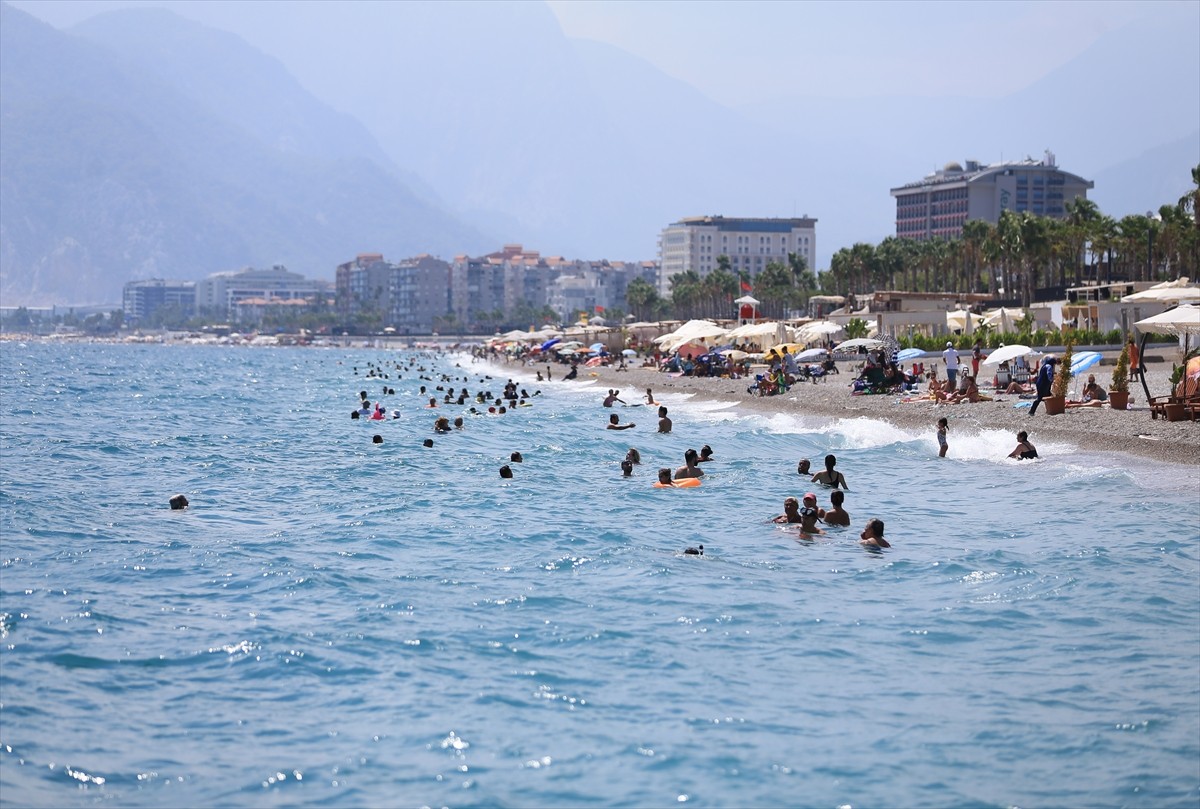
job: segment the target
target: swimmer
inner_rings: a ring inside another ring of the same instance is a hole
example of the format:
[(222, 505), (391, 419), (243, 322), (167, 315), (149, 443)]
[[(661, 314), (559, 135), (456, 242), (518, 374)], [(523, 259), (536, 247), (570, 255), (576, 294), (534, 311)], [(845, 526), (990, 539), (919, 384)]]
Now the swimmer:
[(797, 524), (801, 522), (801, 517), (799, 513), (799, 501), (794, 497), (787, 497), (784, 501), (784, 513), (776, 516), (772, 518), (772, 522), (783, 524)]
[(837, 526), (850, 526), (851, 522), (850, 516), (843, 506), (845, 496), (843, 491), (839, 490), (833, 490), (830, 496), (832, 507), (824, 512), (821, 516), (823, 521), (828, 525)]
[(619, 398), (619, 391), (610, 389), (607, 396), (603, 402), (603, 407), (612, 407), (615, 402), (619, 402), (622, 404), (627, 404)]
[(499, 470), (499, 474), (501, 478), (505, 479), (509, 479), (513, 478), (513, 472), (511, 468), (507, 465), (503, 465)]
[(448, 418), (444, 417), (439, 417), (435, 422), (434, 427), (434, 431), (438, 433), (447, 433), (451, 431), (451, 427)]
[(379, 434), (375, 434), (372, 439), (373, 444), (383, 444), (383, 437)]
[(659, 469), (657, 474), (658, 478), (658, 485), (662, 487), (676, 487), (671, 476), (671, 469), (663, 467)]
[(873, 518), (867, 521), (866, 526), (860, 536), (860, 543), (866, 547), (883, 548), (891, 547), (890, 543), (884, 538), (884, 525), (883, 521), (876, 518)]
[(701, 544), (696, 547), (688, 547), (683, 551), (684, 555), (704, 556), (704, 546)]
[(436, 397), (429, 397), (427, 408), (438, 408)]
[(510, 454), (510, 462), (515, 463), (523, 463), (523, 458), (520, 452), (515, 451)]
[(625, 458), (635, 465), (640, 465), (641, 461), (640, 452), (635, 448), (630, 447)]
[(937, 441), (939, 445), (939, 457), (945, 457), (948, 451), (947, 437), (948, 425), (948, 420), (944, 417), (937, 420)]
[(686, 478), (698, 478), (704, 476), (703, 470), (699, 469), (697, 465), (698, 459), (698, 454), (695, 449), (688, 448), (685, 452), (684, 457), (685, 461), (685, 465), (678, 468), (675, 472), (675, 479), (678, 480)]
[(423, 442), (423, 446), (427, 448), (431, 448), (435, 445), (432, 439), (427, 438)]
[(455, 418), (453, 424), (456, 429), (460, 430), (464, 429), (464, 418), (460, 416)]
[(803, 458), (798, 462), (797, 471), (798, 475), (811, 477), (811, 463), (809, 459)]
[(624, 477), (632, 477), (634, 463), (627, 458), (622, 460), (620, 464), (623, 476)]
[(656, 404), (653, 397), (652, 391), (649, 387), (646, 390), (646, 405), (652, 405)]
[(668, 411), (665, 406), (660, 406), (658, 412), (659, 417), (658, 428), (658, 433), (671, 433), (673, 425), (672, 420), (667, 416)]
[(847, 490), (849, 489), (843, 474), (835, 470), (836, 458), (834, 455), (830, 454), (825, 457), (825, 470), (817, 473), (811, 478), (812, 482), (816, 482), (836, 488), (840, 487)]
[(710, 446), (706, 444), (701, 449), (699, 454), (698, 463), (708, 462), (712, 461), (713, 450)]
[(610, 415), (609, 422), (606, 429), (613, 430), (623, 430), (635, 427), (635, 423), (620, 424), (618, 415), (614, 413)]
[(189, 502), (185, 495), (181, 494), (177, 494), (169, 499), (169, 505), (172, 510), (180, 510), (188, 508)]
[(1039, 457), (1036, 448), (1028, 439), (1028, 435), (1026, 431), (1019, 431), (1017, 434), (1017, 444), (1013, 451), (1007, 457), (1024, 460), (1025, 459), (1035, 459)]
[(359, 413), (360, 412), (356, 410), (351, 412), (351, 419), (356, 420), (360, 419), (361, 418)]

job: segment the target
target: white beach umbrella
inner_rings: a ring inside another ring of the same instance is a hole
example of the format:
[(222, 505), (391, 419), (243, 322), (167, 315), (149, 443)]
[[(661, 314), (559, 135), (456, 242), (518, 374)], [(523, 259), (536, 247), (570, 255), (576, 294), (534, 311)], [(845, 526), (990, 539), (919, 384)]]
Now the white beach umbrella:
[(1164, 287), (1160, 286), (1122, 297), (1122, 302), (1145, 302), (1150, 301), (1184, 303), (1200, 303), (1200, 287), (1192, 286)]
[(1200, 334), (1200, 307), (1189, 305), (1182, 305), (1165, 312), (1137, 321), (1134, 325), (1141, 331), (1147, 333), (1168, 333), (1177, 335), (1188, 334)]
[(880, 348), (884, 345), (883, 341), (870, 338), (855, 338), (843, 342), (834, 348), (835, 351), (856, 350), (861, 347), (872, 348)]
[(1033, 349), (1027, 346), (1018, 344), (1013, 344), (1000, 347), (991, 353), (982, 361), (981, 365), (998, 365), (1004, 362), (1010, 361), (1018, 357), (1030, 354), (1035, 353)]
[(760, 304), (761, 302), (749, 295), (744, 296), (734, 300), (734, 304), (756, 306)]

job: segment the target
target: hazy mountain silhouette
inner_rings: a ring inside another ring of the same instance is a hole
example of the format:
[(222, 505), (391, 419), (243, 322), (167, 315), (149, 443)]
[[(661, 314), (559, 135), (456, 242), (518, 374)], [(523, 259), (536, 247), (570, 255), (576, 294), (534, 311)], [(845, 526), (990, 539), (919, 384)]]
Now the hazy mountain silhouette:
[(391, 255), (478, 249), (493, 242), (430, 203), (428, 191), (414, 191), (361, 126), (308, 97), (285, 70), (232, 35), (211, 31), (165, 12), (119, 12), (117, 20), (95, 19), (84, 26), (88, 39), (63, 33), (5, 4), (0, 9), (0, 295), (3, 304), (118, 301), (123, 282), (143, 277), (197, 278), (219, 270), (279, 263), (312, 276), (332, 277), (333, 266), (362, 250), (379, 250)]

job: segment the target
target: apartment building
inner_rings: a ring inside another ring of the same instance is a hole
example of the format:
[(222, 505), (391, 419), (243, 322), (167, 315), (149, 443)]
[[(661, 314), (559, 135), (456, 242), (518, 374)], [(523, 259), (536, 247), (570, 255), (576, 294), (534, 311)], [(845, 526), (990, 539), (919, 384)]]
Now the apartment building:
[(122, 309), (125, 322), (134, 325), (149, 321), (160, 308), (169, 307), (176, 308), (184, 318), (193, 316), (196, 312), (196, 281), (171, 281), (160, 279), (149, 279), (128, 282), (124, 285)]

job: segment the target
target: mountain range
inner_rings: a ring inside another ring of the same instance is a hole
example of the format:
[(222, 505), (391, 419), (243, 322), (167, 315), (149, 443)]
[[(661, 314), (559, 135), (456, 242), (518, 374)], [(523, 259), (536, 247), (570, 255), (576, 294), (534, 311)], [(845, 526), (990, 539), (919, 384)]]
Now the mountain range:
[[(538, 3), (188, 4), (198, 22), (161, 9), (135, 8), (101, 14), (60, 32), (7, 5), (0, 28), (0, 304), (115, 299), (124, 280), (146, 277), (197, 278), (217, 270), (279, 263), (313, 276), (331, 278), (334, 265), (367, 250), (393, 256), (478, 252), (509, 241), (572, 258), (652, 259), (660, 229), (684, 215), (816, 216), (819, 268), (837, 248), (893, 233), (891, 188), (915, 180), (948, 161), (1013, 159), (1053, 150), (1061, 167), (1097, 182), (1091, 198), (1116, 217), (1175, 201), (1190, 185), (1190, 168), (1200, 163), (1200, 6), (1189, 4), (1107, 33), (1078, 55), (1026, 88), (1002, 98), (924, 98), (899, 75), (873, 99), (826, 98), (821, 75), (795, 77), (796, 92), (765, 103), (730, 107), (615, 46), (565, 37), (548, 7)], [(998, 70), (1016, 47), (980, 32), (980, 45), (995, 51)], [(319, 30), (319, 42), (296, 36)]]
[(151, 277), (195, 279), (220, 270), (279, 264), (311, 276), (331, 277), (333, 267), (363, 250), (395, 255), (482, 248), (493, 241), (441, 208), (426, 186), (395, 167), (361, 124), (315, 100), (276, 62), (235, 37), (161, 11), (118, 12), (89, 22), (76, 34), (63, 33), (10, 6), (1, 5), (0, 15), (0, 301), (5, 305), (118, 301), (125, 281)]

